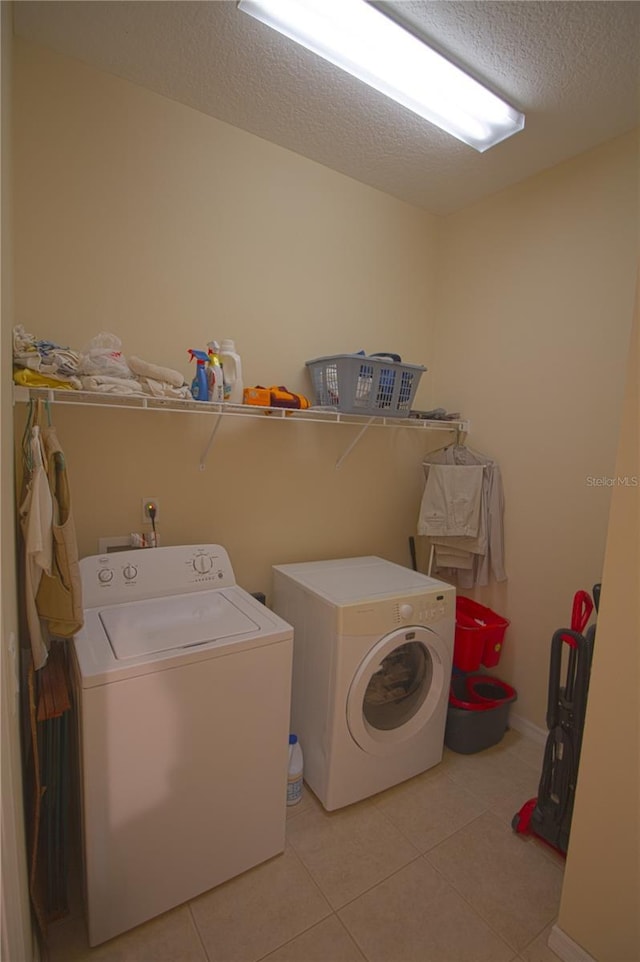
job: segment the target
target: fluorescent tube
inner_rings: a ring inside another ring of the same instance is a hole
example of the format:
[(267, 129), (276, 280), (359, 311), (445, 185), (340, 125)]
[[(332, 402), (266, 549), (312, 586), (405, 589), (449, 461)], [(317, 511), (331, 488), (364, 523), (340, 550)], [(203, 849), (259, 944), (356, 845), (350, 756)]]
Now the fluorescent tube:
[(363, 0), (239, 0), (238, 8), (351, 74), (462, 141), (482, 152), (524, 128), (523, 115)]

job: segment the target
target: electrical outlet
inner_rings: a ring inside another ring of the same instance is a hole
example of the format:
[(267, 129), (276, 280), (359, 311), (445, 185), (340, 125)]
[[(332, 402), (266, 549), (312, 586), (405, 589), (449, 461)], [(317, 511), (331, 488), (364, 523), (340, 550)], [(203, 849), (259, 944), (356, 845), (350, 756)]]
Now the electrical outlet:
[(142, 499), (142, 521), (146, 524), (151, 524), (151, 518), (149, 512), (149, 506), (155, 507), (156, 514), (155, 515), (155, 523), (158, 524), (160, 515), (159, 500), (153, 497), (149, 497)]

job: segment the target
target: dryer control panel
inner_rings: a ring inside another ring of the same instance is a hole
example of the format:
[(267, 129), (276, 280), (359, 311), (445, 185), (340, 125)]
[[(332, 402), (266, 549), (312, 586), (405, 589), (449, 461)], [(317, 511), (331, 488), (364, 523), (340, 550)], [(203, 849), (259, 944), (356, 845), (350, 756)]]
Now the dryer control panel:
[(85, 609), (162, 596), (218, 588), (230, 587), (236, 584), (234, 573), (226, 550), (221, 545), (174, 546), (135, 550), (85, 557), (80, 562), (83, 596), (83, 605)]

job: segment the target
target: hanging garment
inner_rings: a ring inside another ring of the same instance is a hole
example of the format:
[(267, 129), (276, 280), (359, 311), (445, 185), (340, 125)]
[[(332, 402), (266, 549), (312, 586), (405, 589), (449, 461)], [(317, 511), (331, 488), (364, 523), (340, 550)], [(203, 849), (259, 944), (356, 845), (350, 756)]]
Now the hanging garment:
[(462, 551), (448, 545), (435, 544), (435, 561), (436, 567), (440, 569), (444, 568), (473, 569), (473, 554), (468, 551)]
[(29, 438), (25, 450), (25, 460), (26, 494), (19, 508), (19, 517), (24, 543), (24, 591), (26, 620), (29, 633), (34, 666), (37, 670), (47, 662), (48, 644), (43, 633), (36, 601), (36, 597), (43, 574), (50, 572), (52, 560), (52, 536), (53, 502), (46, 473), (39, 426), (35, 425), (29, 429)]
[(483, 465), (466, 466), (430, 464), (421, 505), (418, 526), (418, 534), (433, 537), (477, 537), (480, 524), (480, 514), (482, 490)]
[[(452, 567), (471, 568), (473, 563), (473, 555), (486, 555), (488, 547), (487, 524), (487, 515), (482, 509), (483, 486), (485, 466), (459, 466), (457, 470), (464, 472), (469, 471), (475, 472), (480, 467), (483, 473), (480, 484), (478, 529), (475, 535), (451, 537), (443, 537), (437, 534), (431, 536), (431, 541), (435, 548), (435, 553), (438, 560), (439, 567)], [(435, 466), (429, 466), (429, 472), (433, 471)], [(445, 557), (451, 558), (446, 562)]]
[[(457, 444), (428, 454), (423, 463), (427, 479), (432, 465), (483, 466), (479, 528), (476, 538), (458, 537), (445, 538), (435, 534), (431, 539), (435, 549), (436, 565), (443, 575), (455, 581), (459, 587), (466, 589), (487, 585), (491, 574), (497, 582), (505, 581), (507, 577), (504, 565), (504, 498), (500, 468), (496, 461), (461, 444)], [(457, 556), (459, 563), (455, 565), (451, 563)]]
[(46, 460), (48, 481), (53, 507), (52, 534), (52, 555), (50, 571), (42, 574), (36, 598), (39, 615), (45, 622), (50, 634), (67, 638), (76, 633), (83, 625), (82, 591), (75, 526), (71, 508), (71, 497), (64, 455), (53, 426), (41, 428), (42, 439)]

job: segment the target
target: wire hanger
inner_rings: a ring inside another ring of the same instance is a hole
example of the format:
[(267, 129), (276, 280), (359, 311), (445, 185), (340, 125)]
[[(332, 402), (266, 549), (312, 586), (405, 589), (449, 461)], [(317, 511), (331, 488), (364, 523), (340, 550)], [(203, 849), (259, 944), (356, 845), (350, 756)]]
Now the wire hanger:
[(455, 445), (458, 446), (465, 446), (465, 442), (467, 434), (468, 433), (459, 426), (456, 428), (456, 432)]
[(26, 421), (21, 443), (23, 462), (27, 475), (31, 475), (33, 468), (33, 462), (31, 448), (32, 427), (34, 422), (35, 406), (36, 402), (30, 398)]
[(464, 446), (464, 442), (467, 433), (459, 424), (455, 428), (451, 427), (449, 430), (453, 433), (455, 430), (455, 437), (440, 446), (429, 450), (425, 456), (426, 459), (432, 454), (434, 454), (440, 451), (444, 451), (452, 447)]

